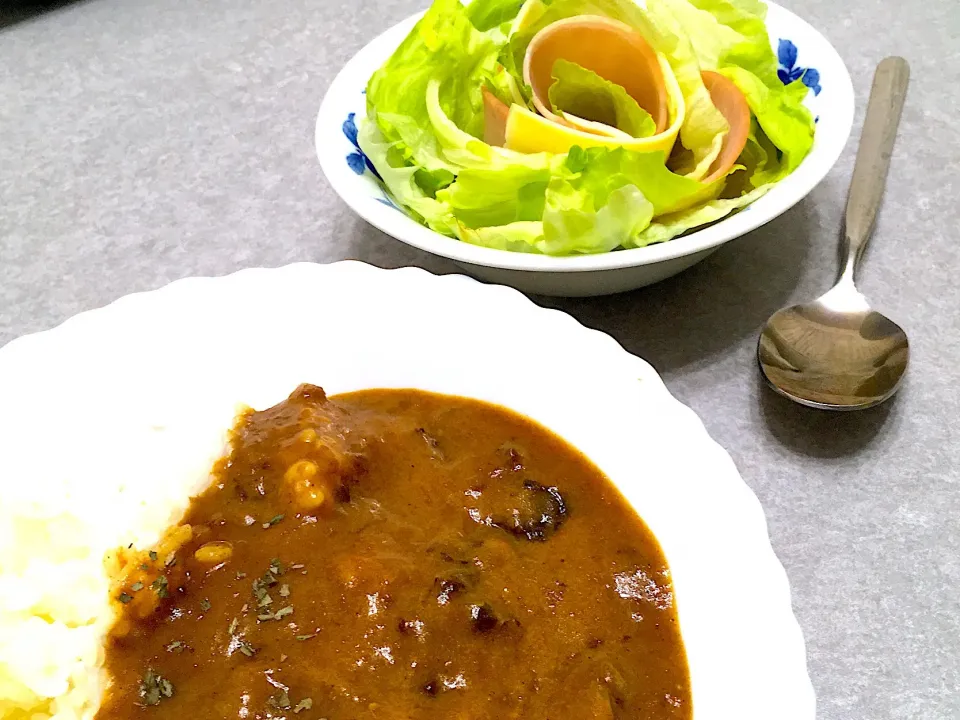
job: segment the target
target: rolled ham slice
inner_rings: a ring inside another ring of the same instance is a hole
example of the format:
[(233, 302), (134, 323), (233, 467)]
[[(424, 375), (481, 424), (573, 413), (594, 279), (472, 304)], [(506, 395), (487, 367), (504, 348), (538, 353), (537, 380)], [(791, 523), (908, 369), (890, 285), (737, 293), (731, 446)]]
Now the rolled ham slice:
[[(524, 80), (532, 88), (534, 104), (541, 115), (560, 124), (576, 127), (576, 118), (565, 119), (553, 113), (549, 99), (549, 91), (554, 81), (552, 73), (557, 60), (562, 59), (575, 63), (624, 88), (653, 119), (656, 125), (656, 133), (664, 132), (669, 122), (668, 97), (664, 77), (656, 53), (639, 32), (624, 23), (602, 16), (584, 15), (561, 20), (549, 25), (535, 35), (528, 47), (524, 62)], [(590, 131), (587, 126), (578, 129)]]
[(482, 91), (484, 103), (484, 142), (491, 146), (502, 147), (506, 144), (506, 127), (510, 108), (488, 89), (484, 87)]
[(702, 71), (702, 78), (714, 104), (730, 125), (730, 130), (726, 137), (721, 151), (702, 182), (709, 183), (725, 176), (734, 165), (744, 149), (750, 130), (751, 115), (747, 101), (743, 94), (733, 82), (721, 74), (710, 71)]

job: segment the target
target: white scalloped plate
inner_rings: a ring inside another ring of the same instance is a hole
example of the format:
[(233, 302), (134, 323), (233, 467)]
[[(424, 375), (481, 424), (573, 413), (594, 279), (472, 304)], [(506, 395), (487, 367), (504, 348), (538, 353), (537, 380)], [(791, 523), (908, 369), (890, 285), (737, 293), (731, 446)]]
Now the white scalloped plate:
[(364, 160), (356, 144), (356, 125), (366, 117), (365, 87), (370, 77), (390, 56), (415, 25), (422, 13), (412, 16), (375, 38), (348, 62), (333, 81), (319, 109), (315, 131), (316, 152), (326, 178), (345, 203), (370, 224), (402, 242), (453, 261), (473, 276), (533, 293), (564, 296), (605, 295), (648, 285), (689, 268), (725, 243), (758, 228), (790, 209), (808, 195), (836, 163), (849, 137), (854, 114), (854, 91), (843, 59), (820, 32), (788, 10), (768, 0), (767, 28), (772, 46), (780, 61), (780, 74), (789, 80), (805, 75), (813, 87), (804, 102), (818, 120), (813, 149), (796, 170), (750, 206), (718, 222), (668, 242), (645, 247), (599, 254), (559, 257), (506, 251), (473, 245), (441, 235), (418, 223), (396, 207)]
[[(300, 382), (315, 382), (333, 393), (371, 387), (412, 387), (478, 398), (508, 406), (550, 427), (589, 455), (623, 492), (659, 539), (672, 569), (681, 626), (690, 664), (696, 720), (814, 720), (815, 697), (806, 670), (804, 642), (792, 610), (787, 578), (771, 547), (761, 507), (725, 452), (709, 438), (697, 416), (671, 396), (653, 369), (602, 333), (586, 329), (564, 313), (539, 308), (513, 289), (482, 285), (462, 276), (436, 277), (418, 269), (382, 270), (356, 262), (247, 270), (224, 278), (183, 279), (155, 292), (128, 296), (105, 308), (77, 316), (54, 330), (18, 339), (0, 350), (1, 503), (26, 502), (43, 487), (75, 473), (97, 471), (98, 481), (85, 489), (85, 498), (112, 499), (133, 525), (150, 504), (132, 498), (124, 480), (133, 472), (150, 474), (161, 493), (164, 479), (203, 469), (218, 452), (238, 402), (264, 408), (284, 398)], [(138, 450), (142, 463), (113, 468), (111, 450), (118, 441)]]

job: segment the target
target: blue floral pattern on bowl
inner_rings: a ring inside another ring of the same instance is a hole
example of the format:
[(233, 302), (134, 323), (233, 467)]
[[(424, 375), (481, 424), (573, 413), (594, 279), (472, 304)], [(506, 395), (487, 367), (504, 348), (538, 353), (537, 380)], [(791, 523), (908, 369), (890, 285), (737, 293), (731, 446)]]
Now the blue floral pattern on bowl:
[(813, 91), (815, 96), (819, 95), (822, 89), (820, 82), (820, 73), (814, 68), (797, 66), (798, 50), (795, 44), (790, 39), (780, 39), (777, 52), (779, 65), (778, 70), (778, 76), (782, 83), (786, 85), (799, 79), (809, 88)]
[(349, 166), (357, 175), (363, 175), (368, 168), (382, 183), (382, 178), (371, 161), (365, 154), (360, 147), (358, 141), (358, 131), (356, 123), (356, 113), (351, 112), (343, 123), (342, 128), (344, 134), (356, 150), (347, 155), (346, 159)]
[[(356, 113), (351, 111), (342, 126), (343, 133), (354, 147), (354, 151), (346, 155), (346, 161), (351, 170), (360, 177), (368, 170), (375, 176), (382, 191), (384, 187), (383, 179), (372, 162), (359, 146), (358, 137), (358, 129), (356, 123)], [(404, 210), (383, 190), (383, 196), (375, 199), (382, 204), (402, 212)]]

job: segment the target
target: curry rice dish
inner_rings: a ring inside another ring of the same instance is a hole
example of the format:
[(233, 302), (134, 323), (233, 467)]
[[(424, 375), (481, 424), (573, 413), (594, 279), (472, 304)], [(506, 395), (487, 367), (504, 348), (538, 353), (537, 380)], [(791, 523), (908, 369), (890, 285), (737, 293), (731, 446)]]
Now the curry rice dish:
[(289, 718), (325, 720), (461, 718), (690, 720), (692, 713), (689, 678), (666, 562), (655, 538), (606, 477), (575, 448), (527, 418), (483, 402), (410, 390), (370, 390), (328, 398), (320, 387), (304, 385), (272, 409), (242, 412), (231, 434), (228, 453), (216, 463), (208, 488), (192, 500), (183, 518), (150, 549), (125, 548), (108, 558), (114, 619), (105, 642), (103, 663), (108, 682), (95, 720), (146, 718)]

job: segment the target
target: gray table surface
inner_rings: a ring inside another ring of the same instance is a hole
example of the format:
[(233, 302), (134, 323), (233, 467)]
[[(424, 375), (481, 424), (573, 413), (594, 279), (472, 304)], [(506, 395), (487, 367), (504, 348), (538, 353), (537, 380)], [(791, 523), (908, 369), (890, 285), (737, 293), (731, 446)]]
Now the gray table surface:
[[(725, 247), (697, 268), (652, 288), (606, 299), (543, 301), (611, 334), (658, 369), (673, 392), (700, 414), (711, 433), (732, 455), (767, 512), (773, 543), (793, 583), (795, 608), (808, 642), (810, 667), (823, 720), (960, 718), (960, 436), (954, 426), (960, 412), (960, 253), (956, 175), (960, 162), (960, 7), (955, 0), (783, 0), (786, 5), (826, 32), (850, 67), (858, 97), (857, 134), (874, 65), (886, 54), (904, 54), (913, 64), (913, 79), (882, 216), (861, 277), (862, 290), (909, 332), (913, 353), (909, 381), (895, 401), (875, 411), (838, 417), (794, 407), (762, 388), (754, 363), (756, 335), (766, 317), (785, 303), (815, 296), (827, 287), (834, 274), (836, 235), (854, 154), (853, 143), (821, 186), (785, 217)], [(327, 186), (313, 154), (312, 131), (318, 103), (339, 67), (372, 36), (422, 6), (423, 0), (86, 0), (0, 28), (0, 345), (131, 292), (152, 289), (183, 276), (225, 274), (243, 267), (355, 258), (383, 266), (421, 265), (438, 272), (455, 272), (452, 265), (403, 246), (358, 220)]]

